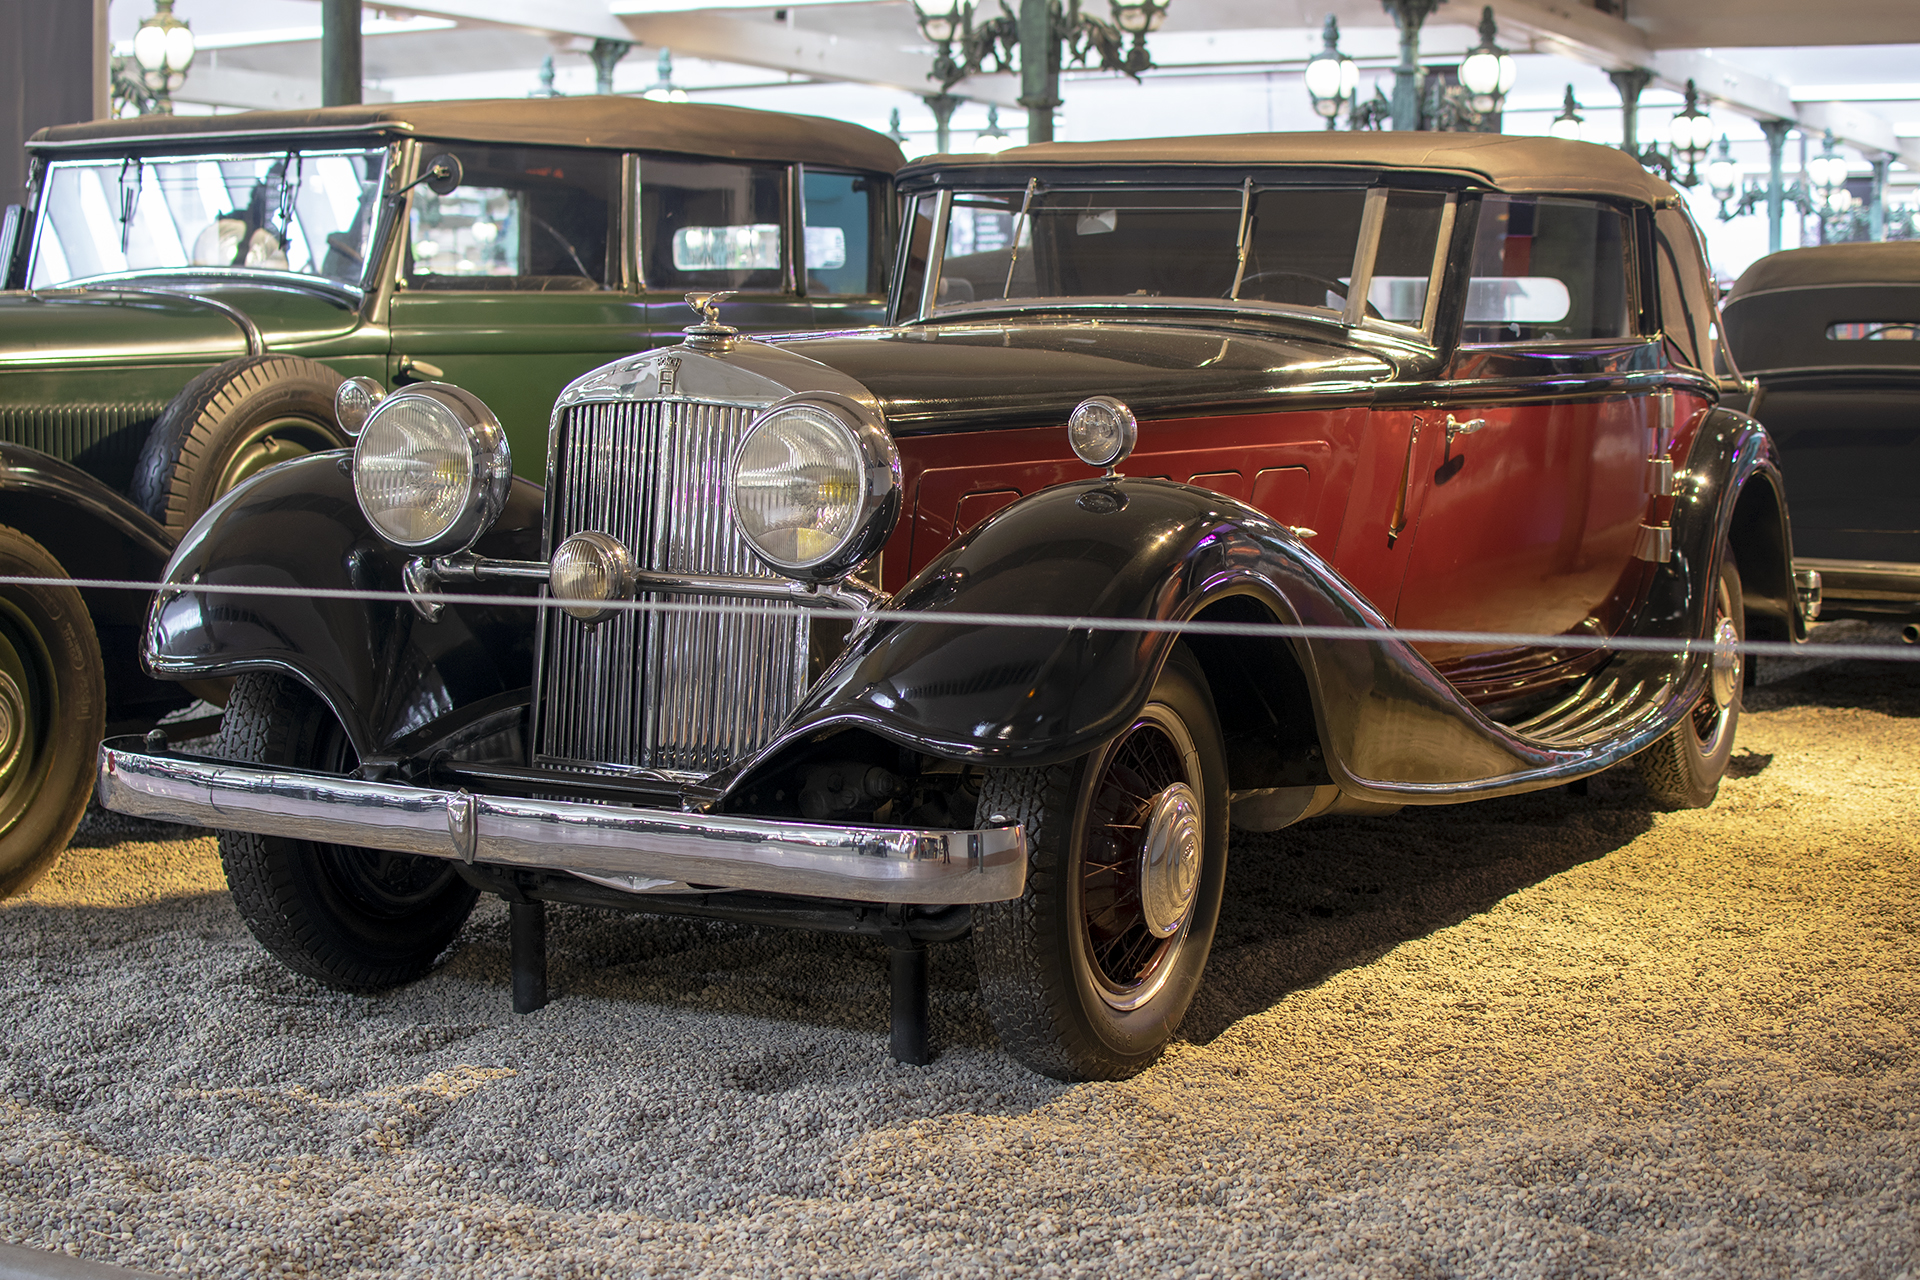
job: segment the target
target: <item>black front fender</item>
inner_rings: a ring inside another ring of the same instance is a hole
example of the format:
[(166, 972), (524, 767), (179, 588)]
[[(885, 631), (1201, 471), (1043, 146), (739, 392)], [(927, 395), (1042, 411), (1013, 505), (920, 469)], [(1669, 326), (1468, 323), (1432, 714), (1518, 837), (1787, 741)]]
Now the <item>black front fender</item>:
[[(270, 469), (221, 500), (187, 533), (166, 569), (166, 583), (276, 587), (285, 595), (225, 594), (218, 591), (158, 592), (148, 625), (145, 658), (153, 673), (178, 679), (230, 675), (249, 670), (280, 670), (304, 681), (330, 705), (362, 758), (391, 752), (399, 741), (451, 713), (530, 688), (537, 611), (520, 605), (450, 606), (429, 623), (405, 599), (357, 600), (317, 598), (313, 589), (345, 589), (400, 593), (407, 553), (380, 539), (363, 518), (353, 493), (346, 452), (311, 455)], [(536, 559), (540, 556), (542, 492), (537, 486), (516, 478), (505, 512), (475, 549), (498, 558)], [(531, 594), (531, 587), (488, 584), (486, 595)]]
[(1583, 754), (1533, 747), (1493, 724), (1463, 700), (1420, 655), (1392, 635), (1388, 621), (1285, 528), (1251, 507), (1207, 491), (1154, 479), (1060, 485), (1015, 502), (948, 548), (863, 630), (809, 696), (779, 740), (732, 787), (736, 791), (789, 748), (838, 729), (856, 728), (928, 754), (992, 765), (1040, 765), (1073, 758), (1118, 732), (1143, 706), (1175, 637), (1170, 632), (942, 623), (943, 612), (1185, 621), (1236, 598), (1270, 622), (1351, 628), (1357, 638), (1235, 642), (1243, 658), (1295, 665), (1308, 691), (1314, 725), (1331, 776), (1348, 794), (1403, 804), (1499, 785), (1517, 775), (1573, 767)]

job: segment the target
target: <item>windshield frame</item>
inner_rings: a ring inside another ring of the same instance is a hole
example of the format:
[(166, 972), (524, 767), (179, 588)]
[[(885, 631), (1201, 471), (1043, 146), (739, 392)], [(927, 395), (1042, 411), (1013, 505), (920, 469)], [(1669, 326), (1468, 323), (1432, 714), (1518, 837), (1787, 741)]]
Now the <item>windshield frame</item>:
[[(161, 281), (171, 284), (237, 282), (331, 294), (357, 308), (375, 288), (392, 223), (390, 215), (399, 148), (408, 141), (379, 136), (358, 138), (262, 137), (258, 135), (234, 134), (193, 140), (196, 146), (133, 151), (101, 151), (90, 148), (79, 154), (50, 154), (36, 178), (20, 279), (22, 287), (36, 293), (87, 289), (134, 281)], [(359, 278), (344, 280), (318, 273), (254, 265), (197, 265), (136, 267), (93, 273), (39, 286), (32, 285), (51, 218), (49, 199), (57, 173), (63, 169), (134, 164), (141, 168), (206, 160), (280, 159), (296, 155), (305, 158), (379, 154), (382, 158), (367, 197), (370, 220)]]
[[(1452, 183), (1439, 188), (1444, 199), (1427, 274), (1427, 291), (1419, 324), (1407, 324), (1366, 314), (1368, 290), (1372, 283), (1390, 193), (1399, 190), (1435, 190), (1433, 183), (1394, 181), (1402, 174), (1388, 171), (1367, 174), (1364, 181), (1346, 183), (1367, 193), (1350, 273), (1347, 305), (1342, 312), (1304, 304), (1232, 297), (1047, 296), (983, 299), (936, 305), (956, 193), (1022, 194), (1022, 217), (1038, 195), (1113, 189), (1116, 183), (1063, 174), (1051, 183), (1042, 174), (997, 175), (986, 181), (947, 180), (920, 191), (903, 192), (902, 210), (910, 224), (922, 199), (933, 197), (932, 225), (916, 298), (900, 298), (895, 324), (910, 325), (964, 321), (992, 315), (1097, 311), (1106, 314), (1134, 311), (1161, 314), (1174, 311), (1251, 313), (1370, 331), (1432, 347), (1463, 191)], [(1262, 192), (1329, 185), (1325, 169), (1303, 172), (1291, 180), (1268, 173), (1176, 177), (1157, 167), (1152, 182), (1130, 186), (1131, 190), (1221, 189), (1241, 197), (1237, 237), (1224, 248), (1235, 264), (1234, 294), (1238, 292), (1255, 201)], [(896, 276), (903, 293), (912, 283), (910, 227), (902, 227)]]

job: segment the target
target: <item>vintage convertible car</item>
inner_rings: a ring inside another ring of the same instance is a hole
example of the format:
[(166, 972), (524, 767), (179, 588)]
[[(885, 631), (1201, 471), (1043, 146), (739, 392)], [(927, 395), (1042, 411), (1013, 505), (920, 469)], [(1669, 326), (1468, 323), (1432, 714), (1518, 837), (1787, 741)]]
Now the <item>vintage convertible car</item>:
[[(1779, 475), (1763, 428), (1719, 403), (1712, 296), (1697, 236), (1673, 191), (1617, 150), (1480, 135), (1307, 134), (1044, 146), (916, 163), (898, 177), (910, 206), (886, 329), (761, 343), (737, 335), (715, 297), (681, 345), (614, 362), (570, 385), (553, 410), (545, 491), (509, 480), (501, 433), (480, 399), (452, 385), (417, 385), (378, 402), (351, 457), (316, 455), (262, 476), (207, 513), (175, 556), (149, 622), (148, 662), (175, 679), (239, 675), (217, 759), (127, 737), (102, 748), (99, 793), (113, 809), (217, 827), (235, 898), (258, 938), (295, 970), (349, 989), (379, 988), (424, 974), (484, 889), (513, 903), (517, 1005), (544, 999), (542, 904), (557, 901), (869, 933), (893, 947), (895, 1055), (924, 1058), (924, 944), (970, 935), (983, 995), (1009, 1053), (1059, 1078), (1122, 1077), (1153, 1061), (1176, 1028), (1202, 975), (1222, 898), (1230, 823), (1262, 832), (1320, 815), (1458, 802), (1568, 783), (1633, 757), (1660, 804), (1703, 806), (1715, 797), (1741, 710), (1743, 628), (1804, 636)], [(389, 594), (316, 600), (314, 588)]]
[[(851, 124), (721, 107), (604, 97), (340, 107), (311, 111), (107, 121), (42, 130), (29, 144), (32, 192), (0, 238), (0, 575), (154, 580), (179, 536), (218, 496), (269, 464), (348, 443), (335, 421), (334, 396), (345, 375), (368, 375), (386, 387), (450, 377), (488, 400), (532, 475), (539, 476), (550, 403), (567, 382), (609, 359), (677, 339), (688, 288), (738, 289), (734, 318), (746, 328), (787, 330), (872, 324), (882, 319), (896, 214), (890, 179), (901, 154), (888, 138)], [(4, 586), (0, 599), (0, 897), (24, 887), (57, 857), (87, 801), (102, 724), (148, 722), (193, 700), (179, 685), (144, 678), (136, 657), (146, 598), (123, 591)]]
[(1779, 449), (1780, 465), (1790, 485), (1799, 527), (1800, 565), (1823, 575), (1824, 615), (1904, 623), (1909, 641), (1920, 640), (1920, 384), (1920, 241), (1824, 245), (1774, 254), (1755, 262), (1736, 282), (1724, 305), (1728, 342), (1741, 370), (1759, 384), (1755, 412), (1764, 415)]

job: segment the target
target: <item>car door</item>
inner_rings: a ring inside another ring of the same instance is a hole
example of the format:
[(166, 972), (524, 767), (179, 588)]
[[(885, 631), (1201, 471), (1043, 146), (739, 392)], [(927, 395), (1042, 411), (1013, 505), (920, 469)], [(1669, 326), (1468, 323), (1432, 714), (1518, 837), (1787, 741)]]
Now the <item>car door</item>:
[[(1629, 375), (1656, 363), (1658, 345), (1640, 338), (1631, 268), (1631, 218), (1621, 210), (1593, 201), (1488, 195), (1480, 203), (1462, 341), (1448, 375), (1435, 388), (1435, 406), (1420, 413), (1420, 438), (1412, 453), (1412, 550), (1394, 614), (1398, 627), (1554, 636), (1614, 633), (1644, 582), (1645, 563), (1634, 556), (1648, 508), (1646, 473), (1656, 409), (1655, 389)], [(1603, 656), (1600, 651), (1546, 647), (1519, 640), (1418, 646), (1468, 694), (1494, 701), (1587, 668)]]
[(419, 185), (410, 192), (399, 278), (390, 311), (389, 381), (394, 385), (420, 381), (451, 381), (481, 396), (506, 427), (518, 473), (537, 479), (544, 473), (547, 424), (555, 396), (570, 380), (599, 365), (649, 345), (645, 300), (632, 288), (622, 210), (623, 156), (612, 151), (467, 143), (429, 144), (420, 148), (424, 164), (445, 151), (459, 158), (464, 180), (445, 196)]

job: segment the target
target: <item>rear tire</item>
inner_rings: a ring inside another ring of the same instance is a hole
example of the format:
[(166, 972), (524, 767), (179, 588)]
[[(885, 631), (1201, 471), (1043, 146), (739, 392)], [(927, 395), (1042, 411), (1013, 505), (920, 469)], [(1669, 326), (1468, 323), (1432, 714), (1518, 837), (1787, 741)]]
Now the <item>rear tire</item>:
[(131, 495), (135, 503), (179, 538), (218, 498), (268, 466), (314, 452), (345, 447), (350, 441), (337, 425), (333, 400), (343, 377), (326, 366), (304, 357), (264, 353), (227, 362), (200, 373), (168, 404), (149, 435), (136, 466)]
[(0, 586), (0, 898), (23, 892), (53, 868), (84, 813), (93, 787), (99, 745), (105, 726), (105, 688), (102, 659), (92, 619), (78, 590), (67, 584), (64, 567), (37, 542), (12, 528), (0, 527), (0, 576), (41, 577), (55, 580), (44, 585)]
[[(1046, 768), (990, 770), (976, 810), (981, 821), (1008, 819), (1023, 824), (1029, 841), (1028, 885), (1021, 899), (974, 908), (973, 949), (983, 997), (1006, 1051), (1041, 1074), (1065, 1080), (1118, 1079), (1134, 1075), (1156, 1060), (1177, 1029), (1199, 984), (1217, 923), (1224, 881), (1227, 839), (1227, 794), (1221, 734), (1204, 674), (1184, 646), (1176, 646), (1142, 711), (1117, 738), (1074, 761)], [(1158, 861), (1142, 853), (1157, 839), (1174, 853)]]
[[(1669, 810), (1704, 808), (1712, 804), (1731, 757), (1745, 686), (1743, 655), (1732, 649), (1730, 657), (1717, 653), (1702, 697), (1675, 728), (1636, 757), (1646, 789), (1657, 804)], [(1716, 586), (1710, 635), (1718, 641), (1745, 641), (1743, 599), (1740, 577), (1730, 551), (1723, 551), (1721, 571)]]
[[(223, 867), (239, 913), (260, 943), (295, 971), (341, 990), (367, 992), (391, 987), (425, 976), (472, 910), (477, 894), (445, 860), (254, 833), (222, 832), (219, 839)], [(250, 763), (345, 773), (354, 765), (353, 752), (332, 712), (310, 690), (287, 676), (251, 672), (237, 678), (223, 720), (218, 754)]]

